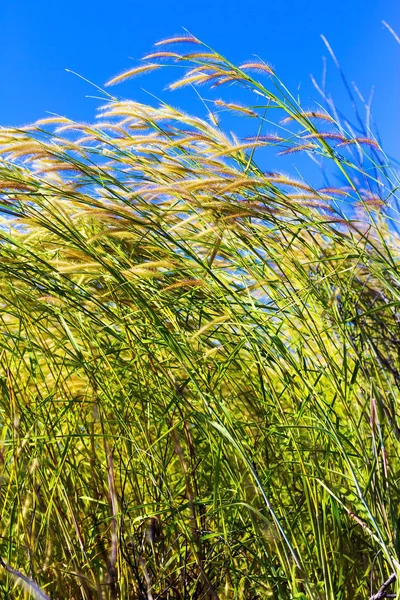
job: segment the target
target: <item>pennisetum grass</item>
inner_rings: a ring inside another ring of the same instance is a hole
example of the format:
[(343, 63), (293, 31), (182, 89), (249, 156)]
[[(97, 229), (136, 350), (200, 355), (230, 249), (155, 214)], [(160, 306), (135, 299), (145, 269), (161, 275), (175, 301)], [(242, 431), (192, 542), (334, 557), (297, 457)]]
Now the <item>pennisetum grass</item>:
[[(0, 264), (0, 343), (1, 593), (3, 598), (106, 599), (324, 599), (367, 598), (382, 589), (395, 595), (399, 564), (399, 498), (400, 272), (397, 209), (398, 174), (368, 125), (351, 125), (326, 98), (312, 110), (301, 107), (268, 65), (258, 60), (236, 66), (194, 37), (182, 36), (161, 41), (141, 65), (111, 79), (109, 85), (161, 68), (179, 67), (180, 76), (170, 87), (207, 85), (228, 97), (208, 105), (210, 120), (192, 116), (163, 103), (156, 107), (108, 96), (94, 124), (75, 123), (64, 117), (46, 118), (27, 128), (0, 128), (1, 259)], [(257, 152), (266, 148), (295, 159), (299, 152), (324, 165), (326, 182), (323, 187), (278, 171), (265, 171)], [(224, 112), (247, 119), (249, 134), (244, 140), (222, 130), (215, 115)], [(238, 86), (254, 99), (249, 105), (231, 98)]]

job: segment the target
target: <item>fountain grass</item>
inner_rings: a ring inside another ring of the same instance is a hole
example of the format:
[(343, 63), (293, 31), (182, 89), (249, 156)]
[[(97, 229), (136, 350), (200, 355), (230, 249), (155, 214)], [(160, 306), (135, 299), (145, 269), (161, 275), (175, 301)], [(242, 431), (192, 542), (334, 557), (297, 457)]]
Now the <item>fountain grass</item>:
[[(399, 395), (400, 271), (396, 197), (399, 175), (366, 124), (353, 129), (328, 101), (311, 110), (301, 107), (269, 65), (258, 60), (236, 66), (191, 35), (165, 40), (139, 66), (113, 78), (110, 85), (161, 68), (179, 67), (180, 78), (170, 88), (205, 85), (228, 97), (207, 103), (207, 117), (190, 116), (164, 103), (151, 106), (105, 94), (105, 102), (93, 124), (80, 124), (63, 117), (46, 118), (28, 127), (0, 129), (1, 258), (0, 263), (1, 560), (0, 585), (2, 597), (81, 600), (318, 599), (368, 598), (391, 576), (389, 592), (395, 594), (399, 563)], [(265, 167), (260, 151), (309, 158), (323, 164), (329, 180), (324, 187)], [(241, 139), (219, 126), (220, 111), (245, 119), (253, 134)], [(235, 90), (253, 99), (248, 105), (230, 101)]]

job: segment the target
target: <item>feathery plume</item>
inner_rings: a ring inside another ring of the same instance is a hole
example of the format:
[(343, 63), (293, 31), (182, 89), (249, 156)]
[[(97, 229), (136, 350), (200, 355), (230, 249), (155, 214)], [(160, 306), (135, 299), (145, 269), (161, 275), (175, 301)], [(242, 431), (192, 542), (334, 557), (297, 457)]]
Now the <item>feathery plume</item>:
[(108, 81), (105, 85), (108, 87), (119, 83), (137, 75), (143, 74), (152, 71), (156, 69), (161, 68), (161, 65), (155, 63), (151, 63), (146, 65), (134, 68), (124, 72)]
[(286, 176), (282, 174), (278, 173), (265, 173), (264, 175), (267, 180), (277, 184), (281, 184), (286, 186), (300, 189), (311, 192), (315, 191), (308, 185), (298, 181), (290, 179)]
[(35, 188), (25, 183), (22, 183), (10, 180), (11, 181), (0, 181), (0, 190), (10, 190), (27, 191), (31, 191)]
[(141, 60), (146, 60), (162, 58), (172, 58), (181, 59), (182, 57), (183, 56), (177, 53), (166, 51), (161, 51), (159, 52), (154, 52), (144, 56)]
[(203, 82), (207, 79), (207, 75), (203, 73), (201, 74), (194, 75), (187, 77), (189, 76), (186, 76), (169, 85), (168, 88), (170, 90), (174, 90), (191, 84)]
[[(329, 115), (325, 113), (312, 111), (309, 111), (305, 112), (301, 112), (300, 115), (301, 117), (325, 120), (329, 122), (334, 123), (335, 122), (333, 118)], [(296, 119), (295, 118), (294, 116), (289, 116), (281, 120), (281, 124), (286, 124)]]
[(318, 133), (313, 133), (303, 136), (303, 139), (325, 139), (338, 140), (344, 142), (348, 139), (344, 136), (338, 133), (330, 132), (316, 132)]
[(325, 187), (317, 190), (319, 194), (320, 193), (324, 194), (324, 193), (336, 195), (344, 196), (348, 197), (350, 194), (344, 190), (340, 188), (329, 187)]
[(303, 144), (289, 148), (285, 150), (278, 153), (278, 155), (285, 155), (301, 151), (307, 151), (312, 150), (319, 147), (315, 144), (311, 143), (306, 143), (308, 144)]
[(386, 205), (385, 201), (382, 198), (375, 194), (366, 194), (362, 196), (362, 200), (355, 203), (359, 206), (361, 206), (365, 205), (369, 207), (379, 208)]
[(255, 142), (259, 141), (263, 141), (268, 142), (266, 141), (277, 142), (281, 142), (285, 139), (281, 137), (276, 135), (270, 134), (266, 134), (268, 135), (261, 135), (244, 137), (243, 140), (248, 141), (255, 141)]
[(355, 138), (343, 141), (342, 143), (338, 144), (338, 146), (337, 147), (354, 144), (365, 144), (380, 150), (380, 146), (379, 145), (375, 140), (369, 138), (365, 138), (363, 137), (361, 138)]
[(207, 59), (220, 60), (220, 59), (217, 54), (213, 53), (190, 53), (192, 54), (187, 54), (181, 55), (181, 59), (186, 60), (193, 60), (202, 59), (200, 60)]
[(253, 70), (269, 73), (267, 74), (273, 74), (273, 70), (266, 64), (265, 63), (249, 62), (250, 63), (245, 63), (239, 66), (240, 69)]
[(238, 81), (238, 78), (236, 74), (233, 75), (221, 76), (221, 78), (210, 87), (213, 88), (214, 88), (229, 82)]
[(220, 106), (236, 112), (239, 112), (250, 116), (257, 117), (257, 113), (246, 107), (244, 107), (238, 104), (232, 103), (227, 103), (221, 100), (216, 100), (214, 103), (218, 106)]
[(199, 40), (193, 36), (175, 36), (177, 37), (167, 38), (156, 43), (153, 45), (158, 46), (179, 43), (190, 43), (201, 44), (200, 40)]
[(69, 119), (65, 117), (49, 117), (47, 118), (40, 119), (35, 122), (35, 125), (58, 124), (65, 123), (71, 123), (73, 122)]

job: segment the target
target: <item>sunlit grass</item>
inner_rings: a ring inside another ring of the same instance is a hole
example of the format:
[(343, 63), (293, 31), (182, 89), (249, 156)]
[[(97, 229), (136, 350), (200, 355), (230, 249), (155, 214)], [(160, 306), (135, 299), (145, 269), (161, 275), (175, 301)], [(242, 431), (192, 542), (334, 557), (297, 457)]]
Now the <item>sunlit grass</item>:
[[(397, 231), (397, 173), (370, 130), (339, 120), (333, 105), (302, 109), (267, 64), (257, 60), (237, 67), (194, 38), (165, 39), (161, 50), (149, 55), (147, 70), (176, 65), (181, 69), (170, 88), (203, 84), (228, 92), (226, 102), (218, 98), (203, 121), (164, 104), (155, 107), (108, 96), (95, 124), (79, 124), (62, 117), (45, 119), (30, 127), (0, 130), (1, 252), (0, 270), (1, 320), (1, 500), (1, 597), (13, 599), (32, 597), (62, 599), (145, 599), (366, 598), (399, 571), (399, 450), (398, 405), (400, 375), (399, 340), (399, 241)], [(295, 158), (298, 152), (322, 163), (328, 179), (324, 187), (268, 168), (257, 159), (260, 147)], [(242, 140), (218, 126), (218, 110), (246, 118), (253, 133)], [(255, 97), (249, 106), (231, 100), (238, 85)], [(146, 71), (146, 62), (109, 82), (115, 84)]]

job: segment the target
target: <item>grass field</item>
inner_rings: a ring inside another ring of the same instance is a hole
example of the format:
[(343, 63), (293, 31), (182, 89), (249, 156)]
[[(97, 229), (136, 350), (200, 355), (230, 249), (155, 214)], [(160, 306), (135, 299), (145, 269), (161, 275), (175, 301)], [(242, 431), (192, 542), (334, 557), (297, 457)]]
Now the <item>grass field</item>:
[[(171, 89), (189, 85), (215, 98), (205, 106), (203, 120), (163, 104), (146, 105), (116, 98), (110, 86), (94, 124), (79, 124), (62, 117), (44, 119), (29, 127), (0, 129), (1, 258), (0, 263), (0, 427), (1, 447), (0, 594), (3, 599), (105, 600), (294, 599), (338, 600), (370, 598), (390, 578), (385, 594), (398, 594), (400, 506), (399, 502), (400, 262), (398, 223), (398, 172), (364, 118), (344, 119), (329, 100), (303, 109), (267, 64), (258, 61), (237, 67), (194, 38), (183, 37), (161, 42), (140, 66), (111, 80), (110, 85), (161, 68), (180, 67)], [(325, 186), (268, 168), (268, 151), (279, 161), (309, 158), (323, 165)], [(251, 135), (239, 138), (218, 125), (218, 117), (227, 114), (244, 119)], [(235, 92), (250, 99), (248, 106), (231, 102)]]

